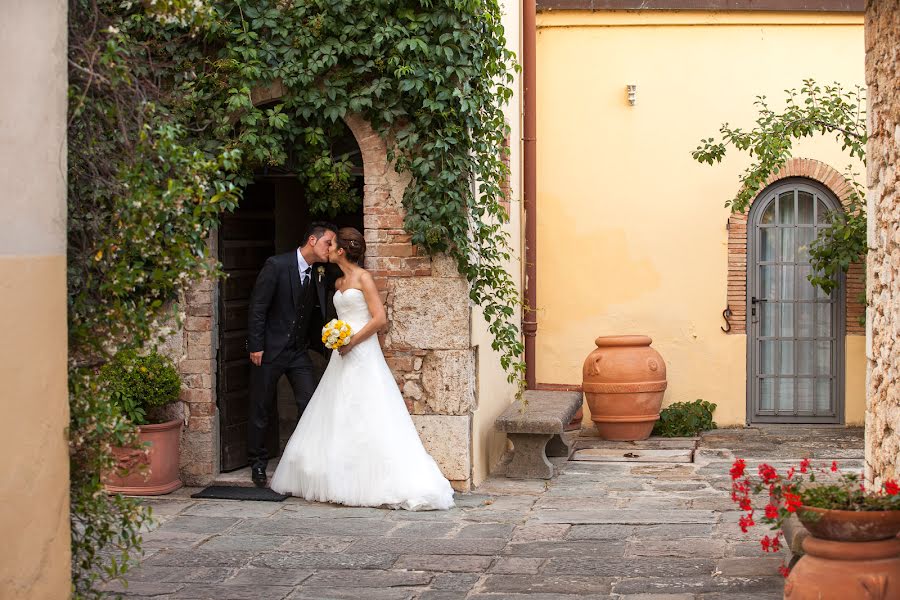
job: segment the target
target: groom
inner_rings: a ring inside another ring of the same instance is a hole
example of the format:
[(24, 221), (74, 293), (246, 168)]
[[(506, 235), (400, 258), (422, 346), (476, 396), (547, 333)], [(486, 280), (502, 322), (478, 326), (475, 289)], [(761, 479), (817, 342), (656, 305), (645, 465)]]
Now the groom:
[(251, 362), (250, 387), (250, 405), (248, 429), (248, 454), (254, 484), (263, 488), (267, 482), (266, 468), (268, 457), (265, 438), (270, 414), (274, 414), (277, 383), (282, 374), (287, 375), (298, 407), (298, 415), (302, 415), (316, 387), (313, 365), (307, 352), (308, 348), (321, 349), (321, 328), (334, 311), (332, 302), (334, 279), (326, 268), (330, 246), (336, 235), (336, 226), (325, 222), (313, 222), (308, 228), (301, 246), (293, 251), (271, 257), (266, 262), (256, 280), (249, 304), (248, 347)]

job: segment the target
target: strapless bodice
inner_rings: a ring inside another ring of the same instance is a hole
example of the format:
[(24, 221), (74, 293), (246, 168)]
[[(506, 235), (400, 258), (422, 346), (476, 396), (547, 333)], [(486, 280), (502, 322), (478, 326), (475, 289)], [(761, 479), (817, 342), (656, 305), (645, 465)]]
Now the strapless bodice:
[(356, 288), (349, 288), (343, 291), (339, 290), (336, 291), (333, 300), (338, 318), (349, 323), (355, 332), (357, 331), (368, 322), (371, 318), (365, 297), (362, 291)]

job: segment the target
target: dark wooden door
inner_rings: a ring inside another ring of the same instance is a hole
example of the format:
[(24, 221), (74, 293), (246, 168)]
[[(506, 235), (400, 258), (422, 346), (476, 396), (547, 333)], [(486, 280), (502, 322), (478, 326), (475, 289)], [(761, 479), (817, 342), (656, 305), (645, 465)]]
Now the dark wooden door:
[[(233, 212), (223, 216), (219, 231), (219, 254), (226, 276), (219, 284), (219, 337), (217, 398), (220, 415), (221, 455), (221, 468), (224, 472), (247, 466), (247, 440), (250, 362), (246, 343), (249, 299), (257, 276), (266, 259), (275, 253), (275, 188), (270, 182), (257, 182), (248, 187), (238, 208)], [(278, 456), (277, 415), (270, 415), (269, 456)]]

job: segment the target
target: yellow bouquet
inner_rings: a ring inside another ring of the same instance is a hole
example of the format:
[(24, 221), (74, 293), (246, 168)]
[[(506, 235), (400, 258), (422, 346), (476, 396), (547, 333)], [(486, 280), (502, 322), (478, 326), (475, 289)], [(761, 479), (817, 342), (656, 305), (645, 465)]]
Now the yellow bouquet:
[(323, 327), (322, 336), (322, 341), (328, 349), (335, 350), (347, 344), (352, 337), (353, 333), (352, 329), (349, 324), (341, 320), (333, 319)]

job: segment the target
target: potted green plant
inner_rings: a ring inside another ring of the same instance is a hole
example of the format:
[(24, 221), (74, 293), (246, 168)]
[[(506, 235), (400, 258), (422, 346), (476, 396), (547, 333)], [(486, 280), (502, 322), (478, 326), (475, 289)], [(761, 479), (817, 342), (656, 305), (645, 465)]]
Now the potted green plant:
[(180, 375), (171, 360), (154, 351), (143, 355), (133, 350), (125, 350), (116, 354), (113, 359), (101, 368), (100, 379), (109, 388), (110, 396), (124, 416), (138, 427), (140, 440), (145, 444), (142, 450), (119, 448), (113, 449), (119, 461), (117, 470), (104, 476), (107, 491), (129, 495), (158, 495), (168, 493), (183, 486), (179, 476), (179, 448), (182, 419), (166, 419), (165, 407), (178, 399), (181, 386)]
[(759, 464), (757, 477), (745, 473), (746, 462), (739, 458), (731, 467), (732, 498), (745, 513), (738, 522), (743, 532), (756, 525), (754, 499), (767, 498), (759, 521), (770, 525), (775, 536), (765, 535), (760, 541), (764, 552), (778, 552), (782, 546), (781, 538), (784, 522), (794, 513), (810, 534), (803, 542), (804, 555), (791, 570), (783, 564), (780, 571), (787, 577), (784, 597), (793, 600), (866, 597), (887, 599), (900, 596), (900, 494), (900, 485), (893, 479), (885, 480), (880, 487), (867, 489), (857, 473), (842, 473), (835, 461), (823, 468), (814, 468), (809, 459), (802, 460), (798, 467), (790, 467), (783, 476), (771, 465)]

